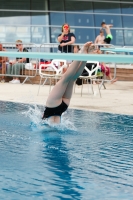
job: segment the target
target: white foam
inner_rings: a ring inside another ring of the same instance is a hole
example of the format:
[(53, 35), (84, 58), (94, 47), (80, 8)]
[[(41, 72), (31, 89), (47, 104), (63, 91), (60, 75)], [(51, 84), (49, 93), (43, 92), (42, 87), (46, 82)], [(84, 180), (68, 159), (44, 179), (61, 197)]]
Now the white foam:
[(41, 117), (42, 119), (42, 112), (40, 108), (36, 105), (34, 104), (33, 106), (29, 105), (28, 106), (28, 110), (25, 111), (21, 114), (23, 114), (27, 117), (30, 118), (32, 126), (39, 126), (41, 124), (42, 120)]
[(27, 117), (30, 118), (31, 122), (30, 127), (31, 125), (32, 130), (44, 130), (49, 131), (47, 130), (51, 131), (51, 128), (54, 129), (52, 128), (63, 131), (66, 130), (72, 130), (76, 131), (76, 127), (74, 125), (70, 120), (69, 118), (68, 120), (68, 116), (67, 112), (64, 113), (61, 118), (61, 123), (59, 124), (54, 124), (48, 123), (50, 122), (46, 119), (47, 120), (42, 120), (42, 114), (43, 116), (42, 109), (40, 109), (36, 104), (32, 105), (34, 106), (28, 105), (28, 110), (25, 111), (21, 114), (23, 114)]

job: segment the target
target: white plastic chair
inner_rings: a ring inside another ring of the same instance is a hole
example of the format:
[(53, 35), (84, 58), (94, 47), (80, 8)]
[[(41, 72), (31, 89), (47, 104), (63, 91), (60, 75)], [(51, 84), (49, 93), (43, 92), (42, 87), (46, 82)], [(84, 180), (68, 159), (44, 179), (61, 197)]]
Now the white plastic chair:
[[(51, 79), (56, 79), (56, 80), (60, 78), (62, 76), (63, 68), (67, 67), (67, 61), (65, 60), (53, 59), (50, 64), (41, 64), (39, 67), (40, 82), (39, 85), (38, 93), (37, 95), (39, 94), (40, 86), (43, 78), (45, 78), (45, 82), (44, 80), (43, 85), (43, 87), (49, 78), (50, 80), (50, 86), (49, 93), (51, 90)], [(61, 66), (60, 67), (60, 63), (65, 63)], [(43, 69), (44, 66), (47, 69)], [(51, 71), (53, 72), (51, 75)], [(57, 65), (58, 62), (58, 67)]]
[[(89, 63), (93, 65), (91, 67), (91, 69), (88, 69), (85, 65), (84, 72), (85, 73), (89, 75), (82, 75), (78, 77), (81, 79), (82, 79), (81, 94), (82, 97), (83, 85), (84, 80), (87, 80), (87, 84), (88, 84), (88, 80), (90, 80), (91, 86), (91, 88), (94, 95), (93, 85), (92, 81), (96, 79), (98, 76), (98, 69), (100, 69), (99, 62), (95, 61), (88, 61), (85, 63)], [(101, 92), (100, 91), (99, 84), (97, 84), (98, 86), (98, 88), (100, 96), (101, 98)], [(91, 63), (95, 63), (93, 64)], [(95, 65), (96, 63), (96, 67)]]

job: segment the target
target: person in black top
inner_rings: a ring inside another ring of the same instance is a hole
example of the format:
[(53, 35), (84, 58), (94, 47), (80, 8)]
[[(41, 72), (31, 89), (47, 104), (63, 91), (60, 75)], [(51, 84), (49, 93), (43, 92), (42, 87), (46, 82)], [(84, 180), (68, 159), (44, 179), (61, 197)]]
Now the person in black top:
[[(6, 73), (9, 74), (16, 75), (20, 75), (20, 70), (23, 70), (25, 68), (25, 64), (28, 63), (29, 63), (29, 58), (16, 58), (16, 60), (10, 61), (9, 60), (10, 65), (8, 66), (7, 71)], [(23, 44), (21, 40), (17, 40), (16, 43), (16, 47), (18, 50), (18, 52), (28, 52), (28, 51), (27, 49), (23, 47)], [(18, 77), (19, 76), (15, 77), (14, 77), (12, 81), (8, 81), (11, 83), (20, 83), (20, 81)]]
[(70, 27), (66, 22), (64, 25), (63, 23), (62, 30), (62, 34), (59, 34), (58, 37), (58, 42), (60, 42), (60, 45), (58, 47), (58, 51), (60, 51), (62, 53), (72, 53), (73, 51), (73, 49), (72, 44), (76, 42), (75, 41), (76, 38), (74, 34), (70, 32)]
[[(75, 35), (74, 34), (70, 32), (70, 28), (69, 24), (66, 23), (62, 25), (62, 34), (59, 34), (58, 37), (58, 42), (60, 42), (59, 46), (58, 47), (58, 53), (72, 53), (73, 51), (73, 45), (71, 44), (74, 44), (76, 39)], [(69, 66), (69, 64), (73, 61), (71, 60), (67, 60), (67, 67), (63, 69), (63, 72), (64, 74)]]

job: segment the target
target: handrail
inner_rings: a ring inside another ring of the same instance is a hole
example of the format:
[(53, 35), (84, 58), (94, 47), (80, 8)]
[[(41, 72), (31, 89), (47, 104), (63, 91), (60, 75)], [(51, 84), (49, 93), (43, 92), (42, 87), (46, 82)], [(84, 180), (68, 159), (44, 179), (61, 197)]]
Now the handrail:
[[(89, 15), (87, 14), (93, 15), (91, 14), (100, 15), (104, 15), (102, 14), (107, 15), (112, 15), (116, 16), (114, 15), (119, 16), (119, 15), (126, 16), (133, 16), (133, 14), (117, 13), (108, 13), (110, 12), (105, 13), (101, 12), (103, 13), (99, 12), (89, 12), (73, 11), (68, 11), (62, 10), (64, 11), (50, 10), (29, 10), (13, 9), (0, 9), (0, 11), (9, 12), (25, 12), (40, 13), (61, 13), (65, 14), (63, 13), (68, 14), (66, 13), (70, 14), (74, 14), (72, 13), (77, 14)], [(129, 4), (133, 4), (133, 2), (129, 2)], [(118, 3), (125, 3), (123, 2), (115, 2)], [(111, 3), (113, 2), (103, 1), (106, 2)], [(128, 3), (127, 1), (126, 3)]]
[[(7, 26), (12, 27), (43, 27), (54, 28), (52, 27), (57, 28), (61, 28), (61, 26), (59, 25), (52, 25), (48, 24), (40, 25), (34, 25), (28, 24), (30, 25), (20, 24), (22, 25), (18, 24), (5, 24), (7, 25), (3, 24), (0, 24), (0, 27), (9, 27)], [(99, 26), (78, 26), (72, 25), (71, 28), (76, 28), (91, 29), (99, 29), (100, 31), (101, 27)], [(110, 29), (115, 30), (133, 30), (133, 28), (125, 27), (127, 28), (123, 27), (113, 27)]]

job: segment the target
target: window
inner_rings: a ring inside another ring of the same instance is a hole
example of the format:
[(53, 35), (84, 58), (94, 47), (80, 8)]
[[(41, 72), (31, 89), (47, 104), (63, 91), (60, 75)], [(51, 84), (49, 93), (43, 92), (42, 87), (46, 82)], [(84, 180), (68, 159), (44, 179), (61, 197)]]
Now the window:
[(62, 0), (61, 1), (57, 0), (49, 0), (49, 10), (52, 11), (64, 11), (64, 1)]
[(61, 28), (57, 27), (52, 27), (51, 30), (51, 42), (54, 43), (58, 42), (57, 38), (60, 33), (61, 35)]
[(96, 14), (94, 16), (95, 21), (95, 25), (96, 27), (100, 27), (102, 22), (106, 22), (108, 24), (113, 24), (114, 27), (122, 27), (121, 16), (112, 15), (108, 15), (100, 14), (102, 15)]
[(74, 31), (73, 31), (76, 37), (76, 43), (85, 43), (87, 41), (94, 41), (95, 39), (95, 34), (94, 29), (84, 28), (75, 28)]
[(120, 8), (120, 4), (119, 3), (115, 3), (111, 2), (113, 3), (109, 2), (108, 3), (106, 2), (93, 2), (94, 10), (95, 13), (120, 13), (121, 12)]
[(123, 46), (124, 44), (124, 39), (123, 30), (117, 29), (119, 30), (115, 29), (117, 30), (112, 30), (113, 40), (112, 39), (112, 44), (116, 45), (120, 45)]
[(18, 0), (20, 1), (16, 0), (1, 0), (0, 3), (0, 8), (3, 9), (8, 9), (21, 10), (19, 9), (24, 10), (30, 10), (30, 0)]
[(36, 12), (32, 12), (31, 15), (31, 24), (34, 25), (48, 25), (48, 14), (44, 13)]
[[(48, 13), (44, 12), (31, 12), (31, 24), (38, 25), (48, 25)], [(36, 0), (38, 1), (34, 0), (31, 0), (31, 10), (41, 10), (39, 11), (47, 10), (47, 4), (46, 0)]]
[(133, 16), (122, 16), (123, 26), (123, 27), (128, 28), (133, 28)]
[(5, 25), (21, 25), (19, 24), (29, 25), (30, 23), (30, 13), (28, 12), (21, 12), (7, 11), (4, 11), (0, 12), (0, 24)]
[(29, 9), (34, 10), (42, 10), (40, 11), (47, 10), (48, 9), (47, 2), (47, 0), (31, 0), (31, 8)]
[(124, 30), (124, 37), (125, 45), (129, 46), (128, 45), (130, 46), (133, 45), (133, 30)]
[[(25, 10), (40, 10), (42, 11), (47, 9), (47, 0), (19, 0), (11, 0), (13, 1), (6, 0), (8, 1), (1, 0), (1, 9), (9, 9), (12, 11), (1, 11), (0, 14), (0, 24), (3, 29), (1, 30), (5, 30), (1, 35), (1, 41), (12, 42), (13, 42), (17, 39), (22, 39), (24, 43), (25, 42), (37, 42), (35, 43), (49, 42), (49, 34), (48, 27), (37, 27), (37, 25), (49, 25), (48, 16), (48, 14), (44, 12), (36, 12), (24, 11)], [(30, 25), (35, 25), (31, 29)], [(18, 9), (22, 11), (17, 11)]]
[(61, 26), (66, 22), (65, 18), (65, 14), (63, 13), (52, 13), (54, 12), (50, 13), (50, 24), (53, 25), (57, 25)]
[(93, 12), (92, 2), (82, 1), (68, 1), (66, 0), (65, 3), (65, 9), (66, 11), (70, 11), (85, 12)]
[(133, 4), (129, 4), (123, 3), (121, 5), (121, 9), (123, 14), (132, 14), (133, 16)]
[(94, 24), (93, 15), (91, 14), (74, 14), (68, 13), (70, 14), (66, 14), (66, 21), (72, 26), (85, 26), (89, 27), (90, 26), (94, 26)]
[(35, 26), (31, 28), (31, 42), (36, 43), (49, 43), (49, 28)]
[[(66, 14), (62, 13), (51, 12), (50, 15), (50, 24), (53, 25), (60, 25), (60, 26), (65, 23), (66, 19), (65, 21), (65, 15)], [(49, 3), (50, 7), (49, 10), (54, 11), (64, 11), (64, 2), (63, 0), (59, 2), (58, 0), (50, 0)]]

